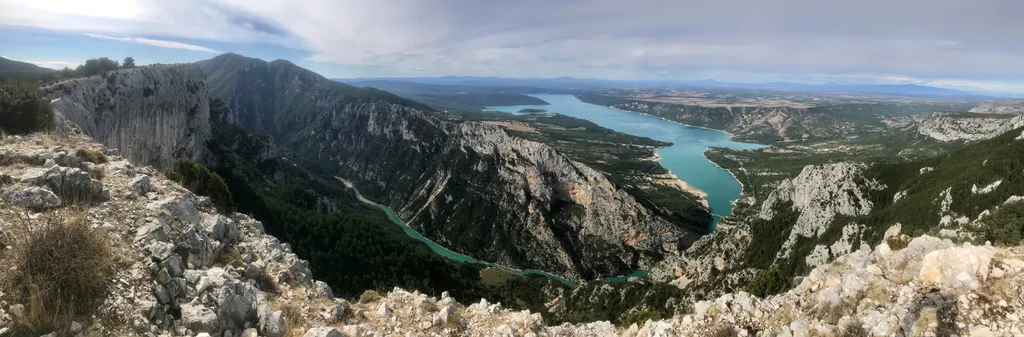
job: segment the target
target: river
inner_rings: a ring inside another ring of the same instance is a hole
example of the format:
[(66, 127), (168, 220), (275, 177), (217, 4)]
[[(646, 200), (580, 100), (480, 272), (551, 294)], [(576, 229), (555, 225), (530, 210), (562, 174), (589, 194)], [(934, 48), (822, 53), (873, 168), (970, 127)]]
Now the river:
[(754, 149), (766, 147), (764, 145), (731, 141), (729, 134), (722, 131), (684, 125), (651, 116), (585, 103), (571, 95), (538, 94), (534, 96), (550, 103), (550, 105), (533, 105), (490, 107), (491, 110), (516, 113), (525, 108), (545, 109), (551, 112), (588, 120), (603, 127), (628, 134), (646, 137), (674, 144), (656, 151), (661, 158), (660, 163), (680, 179), (708, 194), (707, 199), (714, 213), (720, 217), (731, 215), (733, 202), (742, 197), (741, 185), (730, 173), (711, 162), (703, 154), (708, 147), (721, 147), (735, 149)]

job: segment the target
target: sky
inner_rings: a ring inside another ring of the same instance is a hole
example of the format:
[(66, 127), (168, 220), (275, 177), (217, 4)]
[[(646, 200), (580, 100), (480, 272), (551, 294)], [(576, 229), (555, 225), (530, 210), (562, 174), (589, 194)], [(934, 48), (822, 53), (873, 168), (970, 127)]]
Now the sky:
[(921, 84), (978, 91), (1024, 93), (1024, 0), (447, 0), (0, 0), (0, 56), (56, 68), (75, 65), (91, 57), (135, 57), (137, 64), (191, 62), (230, 52), (267, 60), (286, 59), (331, 78), (444, 76), (559, 77), (648, 80), (715, 80), (741, 82), (768, 82), (772, 81), (901, 84)]

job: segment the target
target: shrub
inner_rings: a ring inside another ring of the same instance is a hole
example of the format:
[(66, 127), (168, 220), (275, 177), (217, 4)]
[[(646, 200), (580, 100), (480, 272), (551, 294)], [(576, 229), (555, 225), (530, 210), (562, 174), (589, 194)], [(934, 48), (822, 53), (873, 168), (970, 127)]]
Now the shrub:
[(82, 160), (96, 164), (101, 164), (105, 163), (109, 161), (108, 157), (100, 150), (91, 148), (80, 148), (76, 150), (75, 154)]
[(839, 329), (838, 337), (867, 337), (872, 335), (863, 327), (862, 322), (858, 320), (854, 320), (853, 322), (849, 322), (844, 326)]
[(985, 240), (989, 241), (996, 245), (1005, 246), (1014, 246), (1019, 245), (1024, 237), (1024, 202), (1014, 202), (1001, 207), (991, 216), (983, 221), (981, 232)]
[(777, 265), (769, 270), (762, 270), (758, 272), (754, 278), (749, 282), (745, 288), (746, 292), (763, 298), (764, 297), (777, 294), (787, 290), (791, 287), (791, 280), (784, 276)]
[(359, 299), (359, 303), (370, 303), (378, 301), (383, 298), (377, 291), (373, 290), (366, 290), (360, 295)]
[(726, 325), (719, 325), (713, 332), (712, 336), (717, 337), (735, 337), (740, 336), (736, 329), (730, 326)]
[(104, 295), (106, 287), (114, 272), (115, 257), (104, 232), (90, 228), (84, 215), (76, 214), (63, 219), (51, 217), (39, 226), (26, 225), (22, 235), (15, 239), (13, 251), (4, 256), (4, 270), (8, 272), (0, 277), (0, 285), (11, 296), (9, 300), (25, 305), (25, 315), (15, 319), (16, 329), (37, 334), (66, 330), (72, 318), (90, 312)]
[(287, 332), (285, 336), (301, 336), (301, 330), (306, 324), (306, 320), (303, 315), (301, 307), (294, 303), (282, 301), (271, 301), (271, 307), (276, 310), (280, 310), (285, 321), (285, 329)]
[(221, 177), (204, 166), (188, 159), (181, 158), (177, 161), (173, 171), (166, 174), (169, 178), (181, 184), (186, 188), (196, 194), (209, 197), (219, 211), (226, 213), (231, 212), (234, 208), (232, 197), (227, 185)]
[(656, 309), (648, 309), (629, 312), (620, 322), (619, 326), (624, 327), (628, 327), (635, 323), (636, 324), (641, 327), (649, 320), (657, 320), (666, 318), (668, 315), (661, 311)]
[(39, 131), (48, 131), (54, 128), (54, 114), (52, 108), (42, 98), (38, 90), (22, 88), (0, 83), (0, 130), (9, 134), (26, 134)]

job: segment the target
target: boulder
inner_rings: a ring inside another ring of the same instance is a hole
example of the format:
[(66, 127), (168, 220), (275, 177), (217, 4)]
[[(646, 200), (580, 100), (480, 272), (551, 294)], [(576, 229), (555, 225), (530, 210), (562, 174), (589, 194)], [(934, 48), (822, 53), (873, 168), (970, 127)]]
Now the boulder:
[(386, 303), (381, 303), (377, 311), (377, 316), (381, 317), (382, 318), (390, 318), (392, 313), (392, 310), (388, 307)]
[(192, 269), (202, 269), (213, 265), (217, 257), (220, 247), (220, 243), (212, 240), (201, 230), (194, 224), (188, 226), (182, 235), (184, 241), (179, 244), (186, 248), (188, 253), (185, 257), (186, 264)]
[(194, 194), (188, 193), (178, 196), (173, 196), (152, 202), (146, 208), (155, 211), (166, 211), (172, 216), (176, 218), (184, 224), (200, 224), (200, 213), (197, 207), (198, 199)]
[(268, 337), (282, 337), (287, 331), (286, 322), (282, 311), (278, 310), (269, 313), (266, 317), (262, 318), (259, 323), (262, 335)]
[(6, 193), (3, 196), (3, 200), (11, 204), (37, 211), (59, 207), (62, 203), (59, 197), (55, 194), (47, 189), (36, 187), (30, 187)]
[(43, 180), (52, 190), (58, 191), (63, 198), (70, 198), (75, 200), (64, 200), (67, 202), (82, 202), (94, 199), (105, 200), (109, 199), (109, 192), (105, 191), (103, 183), (97, 180), (93, 179), (89, 172), (77, 168), (69, 167), (54, 166), (45, 173)]
[(138, 196), (144, 196), (151, 191), (151, 182), (149, 176), (144, 175), (140, 175), (130, 181), (130, 186), (132, 193)]
[(338, 303), (340, 304), (334, 304), (324, 308), (324, 309), (321, 313), (321, 317), (326, 321), (330, 322), (339, 321), (343, 318), (346, 310), (345, 305)]
[(926, 285), (944, 286), (948, 288), (962, 288), (977, 289), (981, 281), (988, 280), (990, 265), (995, 254), (995, 250), (989, 246), (974, 246), (966, 242), (963, 246), (929, 252), (922, 261), (918, 279)]
[(307, 331), (303, 336), (306, 337), (344, 337), (338, 329), (331, 327), (321, 327), (319, 328), (313, 328)]
[(158, 218), (157, 220), (151, 221), (140, 227), (136, 232), (135, 241), (142, 242), (154, 241), (167, 242), (170, 236), (170, 229), (167, 223)]
[(333, 293), (331, 289), (325, 282), (321, 281), (315, 281), (314, 286), (315, 284), (315, 295), (317, 298), (332, 299), (334, 298)]
[(246, 328), (247, 323), (258, 321), (257, 304), (257, 295), (259, 291), (250, 284), (240, 282), (233, 278), (226, 278), (223, 286), (212, 286), (209, 290), (216, 303), (217, 313), (221, 325), (226, 328), (239, 330)]
[(217, 324), (218, 318), (217, 314), (212, 310), (200, 304), (183, 304), (181, 307), (181, 320), (185, 327), (193, 331), (204, 332), (217, 331), (219, 328)]

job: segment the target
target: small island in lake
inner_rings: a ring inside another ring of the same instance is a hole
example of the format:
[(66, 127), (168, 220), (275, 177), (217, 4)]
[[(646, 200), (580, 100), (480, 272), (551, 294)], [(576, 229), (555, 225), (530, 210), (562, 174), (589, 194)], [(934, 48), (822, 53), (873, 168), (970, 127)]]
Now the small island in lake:
[(545, 113), (549, 111), (545, 109), (533, 108), (525, 108), (518, 111), (520, 113)]

